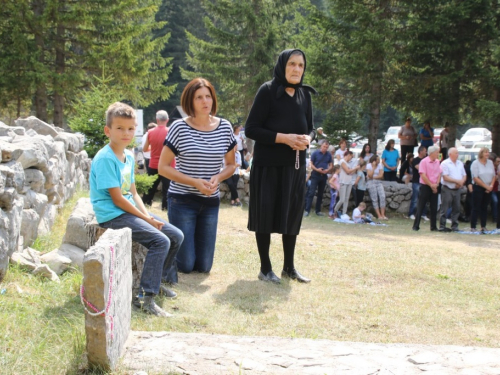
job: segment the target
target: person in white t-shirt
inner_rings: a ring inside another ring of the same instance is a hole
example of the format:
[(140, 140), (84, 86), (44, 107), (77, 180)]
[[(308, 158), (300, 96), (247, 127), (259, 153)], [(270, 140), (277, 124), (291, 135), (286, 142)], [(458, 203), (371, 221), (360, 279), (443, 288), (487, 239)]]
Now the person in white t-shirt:
[(243, 169), (247, 169), (248, 165), (248, 164), (245, 159), (246, 143), (246, 142), (245, 138), (241, 132), (242, 126), (238, 124), (234, 124), (233, 127), (234, 136), (236, 140), (237, 144), (237, 149), (241, 156), (241, 166)]
[(365, 219), (365, 215), (361, 213), (366, 209), (366, 205), (364, 202), (360, 202), (358, 206), (358, 207), (353, 210), (353, 216), (352, 218), (354, 222), (359, 224), (363, 224), (366, 222)]
[(389, 220), (385, 215), (386, 204), (386, 200), (385, 191), (381, 181), (383, 180), (384, 176), (384, 172), (382, 163), (380, 163), (380, 157), (377, 155), (373, 155), (370, 159), (370, 163), (366, 166), (367, 176), (367, 189), (369, 193), (375, 211), (379, 220)]

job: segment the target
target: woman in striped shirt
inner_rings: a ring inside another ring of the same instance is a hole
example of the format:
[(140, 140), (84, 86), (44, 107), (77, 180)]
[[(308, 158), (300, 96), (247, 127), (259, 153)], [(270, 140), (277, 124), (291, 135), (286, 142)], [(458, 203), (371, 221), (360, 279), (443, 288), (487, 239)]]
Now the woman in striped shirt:
[[(217, 110), (217, 100), (214, 88), (211, 83), (202, 78), (196, 78), (187, 84), (181, 96), (181, 106), (188, 117), (175, 121), (170, 127), (160, 159), (159, 173), (172, 181), (168, 193), (168, 212), (169, 222), (180, 229), (184, 235), (184, 240), (176, 257), (178, 270), (184, 273), (189, 273), (193, 271), (207, 273), (211, 270), (214, 256), (220, 198), (219, 197), (219, 183), (232, 175), (235, 169), (235, 157), (232, 151), (236, 144), (231, 125), (229, 121), (214, 116)], [(169, 163), (176, 157), (176, 169), (172, 168)], [(168, 275), (173, 279), (177, 280), (177, 275)]]

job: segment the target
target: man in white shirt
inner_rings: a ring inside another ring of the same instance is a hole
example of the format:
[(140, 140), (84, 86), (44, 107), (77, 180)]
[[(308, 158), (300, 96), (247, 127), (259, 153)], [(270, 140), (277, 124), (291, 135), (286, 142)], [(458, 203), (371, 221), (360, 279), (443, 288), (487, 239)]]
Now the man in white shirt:
[[(441, 163), (442, 174), (441, 183), (442, 184), (441, 191), (441, 207), (440, 226), (439, 231), (443, 232), (458, 231), (458, 219), (460, 212), (460, 205), (461, 189), (464, 185), (466, 180), (466, 174), (463, 163), (458, 158), (458, 151), (455, 147), (448, 149), (448, 158)], [(451, 229), (446, 227), (446, 214), (450, 206), (452, 210), (451, 215), (452, 225)]]

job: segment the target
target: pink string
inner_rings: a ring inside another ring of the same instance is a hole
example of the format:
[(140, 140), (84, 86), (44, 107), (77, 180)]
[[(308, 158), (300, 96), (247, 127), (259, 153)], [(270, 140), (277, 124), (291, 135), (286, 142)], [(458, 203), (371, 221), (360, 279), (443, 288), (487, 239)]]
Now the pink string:
[[(111, 305), (112, 295), (112, 291), (114, 271), (114, 250), (113, 246), (110, 246), (111, 259), (110, 266), (110, 273), (108, 285), (109, 285), (108, 295), (107, 302), (105, 309), (100, 311), (90, 302), (83, 296), (85, 290), (82, 283), (80, 290), (80, 295), (81, 301), (84, 306), (84, 309), (92, 316), (101, 316), (108, 317), (110, 322), (111, 340), (113, 341), (114, 337), (113, 332), (114, 324), (112, 316), (108, 314)], [(93, 314), (86, 308), (85, 303), (95, 312)]]

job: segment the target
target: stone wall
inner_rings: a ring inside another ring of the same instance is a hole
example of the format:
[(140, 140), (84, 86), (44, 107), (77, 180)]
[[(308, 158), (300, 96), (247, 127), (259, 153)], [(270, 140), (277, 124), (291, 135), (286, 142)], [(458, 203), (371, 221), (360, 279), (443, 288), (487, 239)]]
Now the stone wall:
[[(107, 230), (100, 238), (84, 255), (83, 270), (82, 296), (88, 303), (84, 301), (86, 307), (85, 320), (86, 344), (89, 367), (105, 370), (114, 369), (121, 355), (130, 330), (132, 293), (131, 238), (131, 231), (128, 227), (120, 230)], [(91, 303), (97, 311), (93, 310), (89, 303)], [(95, 315), (101, 311), (105, 312), (99, 315)]]
[[(397, 212), (403, 214), (407, 214), (409, 209), (411, 199), (412, 191), (411, 185), (401, 184), (394, 182), (388, 182), (382, 181), (386, 195), (386, 206), (389, 211)], [(243, 202), (248, 203), (250, 190), (249, 186), (250, 176), (250, 172), (244, 172), (240, 177), (237, 188), (238, 190), (239, 199)], [(226, 201), (230, 200), (230, 192), (228, 186), (224, 183), (222, 183), (220, 188), (221, 196), (221, 200)], [(323, 206), (328, 207), (330, 203), (330, 189), (327, 184), (323, 198)], [(367, 209), (371, 211), (371, 200), (367, 191), (365, 194), (365, 201), (367, 204)], [(349, 210), (354, 209), (354, 202), (352, 199), (349, 204)]]
[(84, 140), (83, 135), (72, 134), (48, 124), (34, 117), (16, 120), (14, 127), (0, 122), (0, 150), (1, 154), (0, 173), (0, 281), (4, 278), (8, 265), (9, 257), (19, 248), (23, 249), (31, 245), (38, 236), (48, 233), (54, 223), (57, 212), (74, 193), (78, 187), (88, 188), (88, 176), (90, 168), (90, 160), (83, 148)]

